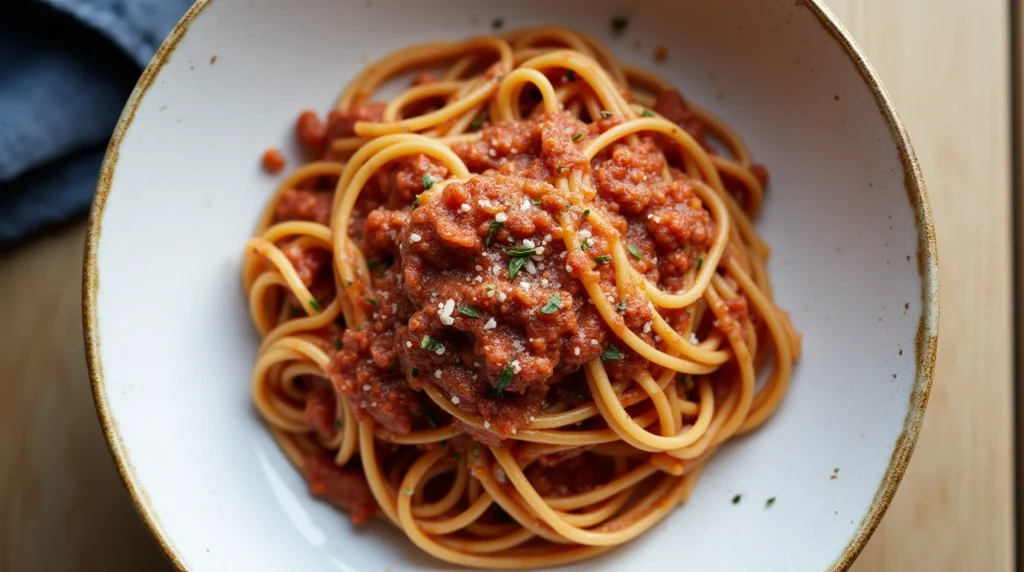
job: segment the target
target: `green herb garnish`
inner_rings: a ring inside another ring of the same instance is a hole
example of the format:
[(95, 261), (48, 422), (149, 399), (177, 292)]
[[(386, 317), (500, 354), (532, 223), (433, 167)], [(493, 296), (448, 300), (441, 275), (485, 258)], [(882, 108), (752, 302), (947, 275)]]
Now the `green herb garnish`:
[(339, 350), (343, 349), (344, 345), (342, 340), (340, 339), (336, 339), (334, 343), (335, 350)]
[(425, 174), (422, 178), (422, 183), (424, 191), (431, 189), (435, 182), (434, 178), (429, 174)]
[(566, 81), (571, 82), (575, 82), (576, 80), (576, 75), (574, 71), (572, 70), (567, 70), (564, 77)]
[(339, 429), (343, 427), (343, 422), (340, 418), (336, 418), (334, 422), (334, 426)]
[(599, 265), (607, 263), (612, 259), (609, 255), (604, 255), (594, 258), (593, 259), (594, 262)]
[(635, 258), (639, 260), (643, 260), (643, 256), (639, 249), (634, 245), (628, 245), (627, 248), (628, 252)]
[(607, 349), (601, 354), (601, 359), (605, 361), (617, 361), (623, 359), (624, 355), (615, 345), (609, 345)]
[(480, 315), (477, 310), (470, 306), (461, 306), (458, 308), (458, 312), (464, 315), (474, 318), (479, 318)]
[(528, 260), (527, 258), (511, 258), (509, 264), (509, 274), (510, 278), (514, 278), (519, 272)]
[(626, 307), (626, 302), (627, 301), (623, 300), (618, 303), (616, 307), (618, 312), (622, 313), (625, 311)]
[(586, 239), (585, 239), (581, 241), (580, 246), (581, 250), (586, 251), (589, 247), (589, 246)]
[(537, 206), (541, 204), (541, 199), (530, 199), (531, 204)]
[(491, 25), (492, 29), (496, 30), (501, 29), (504, 25), (504, 20), (501, 18), (496, 18), (492, 21)]
[(696, 265), (696, 270), (700, 270), (702, 266), (704, 261), (704, 257), (702, 256), (698, 257)]
[(494, 290), (495, 288), (495, 286), (494, 285), (489, 283), (485, 285), (485, 291), (490, 292)]
[(572, 141), (575, 142), (579, 140), (584, 136), (584, 132), (578, 132), (572, 136)]
[(309, 305), (314, 311), (319, 312), (323, 309), (320, 303), (315, 299), (310, 299)]
[(470, 129), (473, 131), (479, 131), (482, 127), (489, 119), (489, 114), (485, 113), (478, 118), (474, 120), (470, 123)]
[(525, 257), (527, 258), (536, 254), (536, 247), (517, 246), (512, 248), (508, 252), (509, 256), (514, 257)]
[(739, 503), (742, 497), (742, 495), (740, 494), (736, 494), (732, 499), (732, 504), (736, 505), (737, 504)]
[(676, 380), (678, 383), (682, 383), (685, 391), (689, 391), (693, 389), (694, 385), (693, 379), (691, 375), (681, 373), (677, 375)]
[(586, 392), (582, 390), (578, 389), (577, 389), (575, 390), (574, 391), (575, 395), (580, 399), (584, 401), (587, 401), (591, 399), (591, 396)]
[(603, 119), (607, 119), (611, 117), (612, 117), (612, 113), (608, 111), (601, 111), (599, 116)]
[(566, 166), (557, 166), (556, 168), (556, 172), (560, 174), (564, 172), (567, 168)]
[(421, 341), (420, 348), (426, 350), (435, 352), (440, 349), (444, 348), (443, 344), (436, 340), (430, 337), (425, 335)]
[(655, 115), (649, 110), (645, 108), (644, 107), (642, 114), (643, 117), (654, 117)]
[(410, 372), (411, 376), (414, 377), (418, 377), (419, 372), (418, 368), (412, 368)]
[(770, 508), (775, 502), (776, 501), (776, 497), (771, 497), (766, 500), (765, 506), (766, 508)]
[(376, 306), (378, 305), (378, 301), (374, 298), (370, 297), (366, 297), (365, 300), (372, 305)]
[(496, 220), (492, 220), (485, 240), (485, 245), (489, 245), (494, 234), (500, 229), (501, 229), (504, 223)]
[(589, 209), (585, 209), (582, 214), (582, 218), (585, 218), (590, 214), (590, 210)]
[(512, 382), (513, 372), (511, 365), (506, 365), (500, 372), (497, 384), (489, 392), (492, 398), (503, 398), (505, 388)]
[(562, 301), (557, 293), (551, 296), (549, 300), (545, 306), (541, 308), (540, 312), (544, 314), (549, 315), (556, 313), (560, 309), (562, 308)]

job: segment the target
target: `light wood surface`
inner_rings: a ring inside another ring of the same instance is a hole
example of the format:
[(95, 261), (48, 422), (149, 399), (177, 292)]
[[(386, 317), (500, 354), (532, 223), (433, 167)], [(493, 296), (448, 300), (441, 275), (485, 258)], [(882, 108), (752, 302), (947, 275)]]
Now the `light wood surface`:
[[(855, 572), (964, 570), (1007, 571), (1013, 566), (1012, 406), (1011, 375), (1011, 305), (1008, 9), (1006, 0), (827, 0), (830, 7), (849, 28), (881, 75), (911, 133), (928, 183), (938, 235), (942, 285), (942, 311), (937, 374), (921, 439), (902, 485), (883, 522), (854, 568)], [(80, 277), (84, 224), (78, 223), (0, 254), (0, 429), (0, 571), (103, 570), (164, 570), (169, 568), (134, 513), (109, 456), (96, 421), (85, 368), (80, 325)]]

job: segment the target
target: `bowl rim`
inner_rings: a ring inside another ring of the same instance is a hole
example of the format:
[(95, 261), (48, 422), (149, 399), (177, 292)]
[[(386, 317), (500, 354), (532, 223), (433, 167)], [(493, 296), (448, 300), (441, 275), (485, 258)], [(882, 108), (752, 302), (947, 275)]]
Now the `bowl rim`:
[[(938, 340), (939, 296), (939, 274), (936, 236), (925, 181), (911, 141), (880, 78), (848, 31), (821, 0), (805, 0), (804, 4), (816, 18), (821, 26), (844, 50), (873, 94), (876, 103), (893, 136), (904, 173), (904, 187), (914, 212), (917, 237), (916, 263), (922, 280), (921, 291), (922, 312), (915, 339), (915, 378), (903, 427), (892, 452), (889, 463), (866, 513), (840, 555), (829, 567), (830, 571), (847, 571), (864, 548), (883, 517), (905, 472), (919, 435), (933, 379)], [(184, 559), (163, 527), (143, 485), (138, 479), (123, 442), (117, 421), (109, 410), (99, 348), (97, 301), (99, 278), (97, 256), (105, 209), (118, 161), (121, 142), (132, 122), (139, 105), (190, 26), (212, 0), (196, 0), (170, 32), (142, 73), (126, 103), (109, 142), (99, 176), (89, 218), (85, 244), (82, 307), (84, 339), (89, 376), (97, 415), (113, 460), (138, 514), (170, 563), (180, 570), (187, 570)]]

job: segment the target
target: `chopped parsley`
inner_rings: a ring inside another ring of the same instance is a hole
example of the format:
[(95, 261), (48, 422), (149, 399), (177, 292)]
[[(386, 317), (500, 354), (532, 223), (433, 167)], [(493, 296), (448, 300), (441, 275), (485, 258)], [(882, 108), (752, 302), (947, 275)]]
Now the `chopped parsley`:
[(639, 249), (634, 245), (631, 244), (627, 246), (628, 252), (635, 258), (638, 260), (642, 260), (643, 256)]
[(322, 311), (322, 307), (320, 303), (315, 299), (310, 299), (309, 305), (314, 311), (318, 312)]
[(485, 285), (485, 291), (489, 292), (494, 291), (495, 287), (494, 285), (489, 283)]
[(431, 189), (436, 182), (434, 178), (429, 174), (425, 174), (422, 178), (422, 183), (424, 191)]
[(560, 174), (564, 172), (567, 168), (566, 166), (561, 166), (561, 165), (556, 167), (556, 172)]
[(438, 425), (435, 416), (435, 412), (432, 408), (427, 411), (426, 418), (427, 422), (430, 427), (434, 428), (438, 427)]
[(590, 214), (590, 210), (589, 209), (585, 209), (582, 214), (582, 217), (585, 218)]
[(485, 245), (489, 245), (494, 234), (500, 229), (501, 229), (504, 223), (496, 220), (492, 220), (485, 240)]
[(511, 257), (527, 257), (527, 258), (536, 254), (536, 247), (516, 246), (509, 250), (508, 253)]
[(523, 246), (516, 246), (509, 250), (508, 253), (510, 257), (509, 268), (509, 272), (510, 278), (514, 278), (526, 263), (528, 259), (536, 253), (536, 248), (534, 248)]
[(576, 80), (576, 75), (574, 71), (572, 70), (567, 70), (564, 76), (566, 81), (571, 82), (575, 82)]
[(691, 375), (681, 373), (677, 375), (676, 380), (678, 383), (682, 383), (685, 391), (689, 391), (693, 389), (694, 385), (693, 379)]
[(458, 308), (458, 312), (464, 315), (474, 318), (479, 318), (480, 316), (479, 312), (474, 308), (470, 306), (461, 306)]
[(339, 350), (343, 349), (344, 345), (342, 340), (340, 339), (336, 339), (334, 343), (335, 350)]
[(584, 132), (576, 132), (572, 137), (572, 141), (575, 142), (579, 140), (584, 136)]
[(509, 269), (509, 277), (514, 278), (519, 272), (528, 260), (527, 258), (511, 258), (509, 264), (508, 271)]
[(589, 246), (586, 239), (585, 239), (581, 241), (580, 246), (581, 250), (586, 251), (589, 247)]
[(492, 21), (491, 25), (492, 29), (497, 30), (501, 29), (504, 25), (504, 20), (501, 18), (496, 18)]
[(626, 302), (627, 301), (623, 300), (618, 303), (616, 307), (618, 312), (623, 313), (625, 313), (624, 312), (626, 308)]
[(615, 34), (620, 34), (625, 31), (629, 24), (629, 20), (626, 16), (622, 15), (616, 15), (611, 18), (610, 23), (612, 30)]
[(531, 204), (537, 206), (541, 204), (541, 199), (530, 199)]
[(341, 419), (337, 418), (336, 418), (334, 422), (335, 428), (339, 429), (343, 427), (343, 423)]
[(411, 489), (406, 488), (402, 490), (403, 495), (408, 496), (412, 496), (413, 494), (413, 490)]
[(599, 116), (603, 119), (607, 119), (611, 117), (612, 117), (612, 113), (608, 111), (601, 111)]
[(609, 255), (604, 255), (594, 258), (593, 259), (594, 262), (599, 265), (607, 263), (612, 259)]
[(649, 110), (645, 108), (644, 107), (642, 114), (643, 117), (655, 117), (655, 115)]
[(506, 365), (499, 374), (498, 382), (489, 392), (490, 396), (494, 398), (504, 398), (504, 391), (512, 381), (513, 373), (511, 365)]
[(430, 337), (425, 335), (421, 341), (420, 348), (430, 351), (435, 352), (440, 349), (444, 348), (443, 344), (436, 340)]
[(693, 312), (692, 308), (688, 309), (687, 309), (686, 313), (687, 317), (691, 317)]
[(470, 123), (470, 129), (473, 131), (479, 131), (486, 122), (489, 121), (489, 114), (485, 113)]
[(543, 314), (550, 315), (555, 313), (562, 308), (562, 301), (557, 293), (551, 296), (549, 300), (545, 306), (541, 308), (540, 312)]
[(624, 355), (614, 344), (608, 346), (601, 355), (601, 359), (605, 361), (617, 361), (623, 359)]
[(742, 495), (740, 494), (736, 494), (732, 499), (732, 504), (736, 505), (737, 504), (739, 503), (742, 497)]
[(700, 270), (702, 266), (704, 261), (704, 257), (702, 256), (698, 258), (696, 264), (696, 270)]
[(365, 300), (370, 304), (376, 306), (378, 305), (378, 301), (374, 298), (370, 297), (366, 297)]
[(776, 497), (771, 497), (766, 500), (765, 506), (766, 508), (770, 508), (775, 502), (776, 501)]

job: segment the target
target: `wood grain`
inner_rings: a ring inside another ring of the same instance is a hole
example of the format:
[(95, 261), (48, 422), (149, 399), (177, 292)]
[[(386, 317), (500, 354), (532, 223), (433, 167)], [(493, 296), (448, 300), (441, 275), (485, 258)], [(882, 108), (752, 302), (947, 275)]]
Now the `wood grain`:
[[(923, 431), (908, 472), (885, 519), (854, 568), (855, 572), (965, 570), (1008, 571), (1013, 565), (1013, 528), (1010, 279), (1010, 187), (1007, 4), (1006, 0), (827, 0), (828, 4), (853, 33), (887, 85), (911, 133), (928, 182), (938, 234), (942, 285), (942, 319), (937, 374)], [(80, 275), (84, 226), (80, 223), (0, 255), (0, 390), (0, 570), (162, 570), (169, 569), (133, 511), (105, 447), (94, 412), (85, 367), (80, 326)]]
[(890, 93), (912, 137), (928, 184), (937, 232), (941, 280), (941, 320), (936, 375), (924, 427), (908, 471), (883, 522), (854, 568), (855, 572), (918, 570), (968, 570), (1007, 571), (1013, 567), (1013, 467), (1011, 363), (1011, 249), (1008, 1), (1002, 0), (955, 1), (951, 0), (826, 0), (872, 61)]

